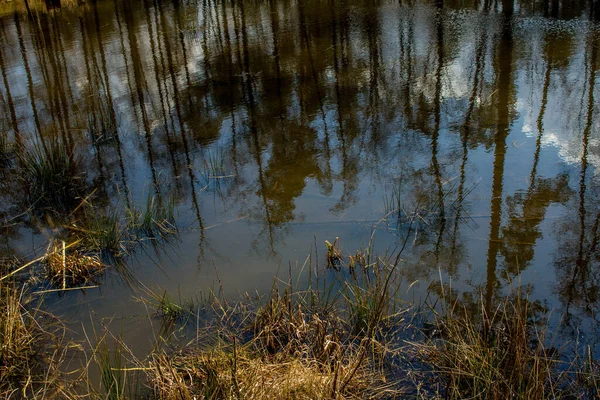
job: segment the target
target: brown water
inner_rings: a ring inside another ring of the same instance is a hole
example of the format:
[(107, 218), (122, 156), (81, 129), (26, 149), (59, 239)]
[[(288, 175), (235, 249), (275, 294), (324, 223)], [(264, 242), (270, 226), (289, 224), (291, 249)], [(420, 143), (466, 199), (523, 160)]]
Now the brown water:
[[(396, 250), (406, 242), (402, 265), (407, 300), (421, 300), (443, 280), (466, 301), (481, 294), (488, 304), (517, 283), (531, 285), (532, 297), (562, 316), (561, 330), (576, 335), (583, 331), (594, 345), (600, 302), (600, 206), (600, 123), (599, 108), (600, 27), (593, 22), (600, 12), (588, 2), (516, 2), (450, 1), (439, 5), (419, 2), (278, 0), (243, 2), (210, 0), (182, 2), (100, 1), (77, 7), (5, 14), (0, 19), (1, 127), (9, 142), (25, 147), (55, 138), (82, 157), (81, 169), (95, 204), (115, 208), (128, 196), (140, 204), (149, 194), (175, 194), (179, 239), (156, 251), (150, 245), (137, 250), (127, 260), (135, 278), (146, 286), (162, 288), (183, 299), (222, 285), (227, 295), (269, 291), (275, 275), (298, 274), (316, 242), (322, 256), (325, 242), (339, 236), (345, 255), (365, 246), (373, 233), (376, 251)], [(4, 220), (2, 251), (28, 257), (43, 254), (48, 240), (58, 231), (50, 219), (30, 216), (22, 182), (5, 172), (0, 193), (0, 220)], [(142, 315), (145, 309), (131, 298), (139, 292), (110, 273), (100, 288), (56, 297), (55, 309), (74, 318), (89, 319), (90, 310), (100, 317)], [(126, 319), (124, 331), (133, 336), (148, 336), (134, 319)]]

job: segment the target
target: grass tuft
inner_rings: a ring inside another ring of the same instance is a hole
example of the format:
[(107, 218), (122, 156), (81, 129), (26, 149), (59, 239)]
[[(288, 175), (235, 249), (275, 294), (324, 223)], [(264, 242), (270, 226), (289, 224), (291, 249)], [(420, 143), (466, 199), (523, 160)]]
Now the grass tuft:
[(130, 239), (127, 230), (120, 212), (114, 209), (110, 209), (102, 213), (90, 205), (85, 205), (83, 214), (78, 223), (76, 223), (70, 228), (76, 231), (82, 242), (82, 248), (91, 251), (101, 252), (112, 257), (119, 258), (127, 253)]
[(162, 238), (178, 232), (174, 224), (175, 218), (175, 201), (173, 196), (169, 197), (166, 202), (160, 197), (149, 195), (147, 201), (143, 209), (139, 209), (135, 207), (126, 208), (127, 224), (128, 228), (134, 232), (141, 238)]
[(22, 166), (23, 176), (27, 185), (29, 201), (37, 207), (47, 207), (64, 211), (69, 210), (76, 205), (77, 200), (82, 193), (83, 181), (79, 166), (79, 162), (72, 152), (58, 142), (52, 142), (46, 147), (34, 145), (27, 149), (22, 149), (18, 154)]
[(64, 242), (62, 242), (62, 246), (54, 242), (48, 249), (47, 256), (43, 261), (46, 268), (46, 273), (49, 280), (54, 286), (65, 288), (69, 288), (97, 283), (98, 276), (103, 273), (106, 266), (100, 259), (99, 255), (93, 254), (89, 255), (81, 254), (76, 250), (69, 253), (63, 250)]

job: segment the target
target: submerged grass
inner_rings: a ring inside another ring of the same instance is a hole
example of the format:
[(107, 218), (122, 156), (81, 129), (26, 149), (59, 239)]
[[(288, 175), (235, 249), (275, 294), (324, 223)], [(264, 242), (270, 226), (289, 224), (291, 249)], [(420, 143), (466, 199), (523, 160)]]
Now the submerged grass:
[(170, 326), (176, 323), (181, 323), (183, 326), (194, 314), (194, 300), (189, 300), (184, 302), (180, 301), (175, 301), (165, 290), (162, 293), (146, 288), (144, 290), (144, 296), (139, 299), (143, 302), (155, 310), (155, 315), (160, 317), (164, 327)]
[(102, 253), (119, 258), (128, 252), (129, 243), (131, 239), (127, 227), (123, 222), (120, 211), (113, 208), (102, 213), (90, 205), (86, 205), (82, 215), (72, 228), (76, 233), (78, 238), (81, 239), (83, 248), (88, 250)]
[(169, 196), (166, 201), (162, 197), (155, 195), (153, 196), (149, 194), (144, 208), (140, 209), (133, 207), (126, 208), (127, 223), (127, 227), (136, 233), (139, 238), (155, 238), (164, 237), (168, 235), (176, 233), (177, 229), (174, 224), (175, 218), (175, 201), (173, 196)]
[(234, 177), (234, 175), (230, 173), (230, 168), (227, 163), (227, 156), (223, 151), (219, 150), (208, 152), (208, 155), (203, 158), (200, 176), (202, 182), (206, 188), (209, 188), (221, 197), (225, 195), (225, 190), (228, 184)]

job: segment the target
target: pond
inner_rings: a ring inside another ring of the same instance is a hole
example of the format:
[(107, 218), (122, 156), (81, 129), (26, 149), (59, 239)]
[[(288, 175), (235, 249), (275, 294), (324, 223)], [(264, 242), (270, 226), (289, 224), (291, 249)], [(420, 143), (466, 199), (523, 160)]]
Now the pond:
[(165, 240), (147, 240), (125, 256), (129, 279), (109, 273), (98, 288), (51, 295), (52, 309), (77, 321), (116, 316), (126, 335), (144, 338), (147, 326), (130, 317), (146, 312), (135, 298), (141, 284), (183, 299), (212, 291), (223, 291), (227, 297), (269, 292), (276, 276), (307, 278), (306, 269), (324, 265), (325, 240), (336, 243), (346, 256), (371, 245), (378, 254), (402, 252), (400, 267), (406, 300), (420, 302), (446, 284), (460, 300), (483, 298), (487, 305), (518, 284), (528, 286), (531, 298), (555, 313), (558, 329), (569, 337), (585, 333), (587, 341), (597, 349), (600, 276), (600, 115), (598, 74), (600, 63), (600, 7), (587, 2), (471, 1), (458, 2), (315, 0), (200, 1), (100, 0), (75, 7), (61, 1), (18, 3), (1, 11), (0, 88), (2, 151), (43, 152), (57, 146), (68, 151), (73, 161), (66, 194), (74, 202), (43, 204), (23, 177), (22, 164), (3, 155), (0, 189), (1, 253), (32, 259), (44, 254), (51, 239), (68, 237), (72, 229), (59, 221), (86, 202), (100, 214), (116, 209), (124, 219), (127, 205), (172, 201), (177, 232)]

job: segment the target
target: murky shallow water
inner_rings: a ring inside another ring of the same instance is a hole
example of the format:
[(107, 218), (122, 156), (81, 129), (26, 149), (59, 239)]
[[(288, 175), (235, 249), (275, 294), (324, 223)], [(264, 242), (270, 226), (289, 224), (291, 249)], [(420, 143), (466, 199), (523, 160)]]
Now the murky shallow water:
[[(158, 251), (147, 245), (127, 258), (135, 278), (148, 287), (159, 287), (182, 299), (222, 286), (228, 296), (269, 291), (276, 273), (298, 272), (316, 243), (322, 255), (325, 241), (339, 237), (346, 254), (366, 246), (373, 232), (376, 250), (383, 251), (407, 244), (401, 269), (408, 288), (406, 299), (419, 301), (440, 278), (465, 299), (481, 292), (488, 303), (518, 282), (532, 285), (532, 297), (564, 316), (560, 329), (570, 335), (582, 329), (593, 342), (599, 303), (599, 202), (600, 134), (598, 69), (600, 65), (600, 30), (587, 3), (511, 7), (475, 2), (471, 5), (340, 1), (258, 1), (250, 3), (207, 0), (163, 4), (149, 1), (99, 2), (79, 7), (2, 16), (0, 126), (10, 142), (25, 147), (55, 138), (78, 153), (87, 188), (95, 204), (115, 208), (127, 197), (143, 203), (149, 194), (175, 195), (179, 238)], [(4, 221), (2, 250), (28, 257), (44, 254), (47, 241), (58, 231), (49, 217), (18, 216), (29, 208), (22, 182), (3, 170), (0, 216)], [(54, 308), (76, 319), (90, 319), (90, 309), (99, 317), (143, 315), (144, 306), (131, 300), (136, 291), (110, 274), (99, 289), (56, 296)], [(123, 330), (132, 336), (146, 336), (148, 331), (134, 319), (125, 319)]]

